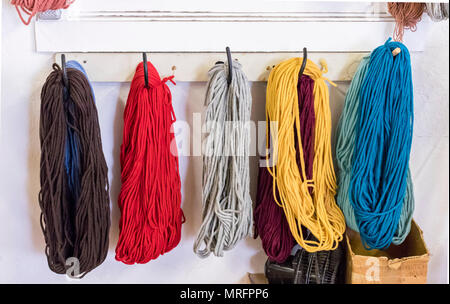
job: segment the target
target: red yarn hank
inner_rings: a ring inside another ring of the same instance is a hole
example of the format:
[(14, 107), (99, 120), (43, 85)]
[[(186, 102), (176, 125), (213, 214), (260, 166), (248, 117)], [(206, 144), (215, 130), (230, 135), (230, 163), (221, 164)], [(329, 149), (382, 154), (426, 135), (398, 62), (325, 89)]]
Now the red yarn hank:
[[(260, 167), (259, 172), (258, 185), (256, 201), (256, 205), (254, 213), (255, 231), (255, 238), (259, 235), (262, 241), (262, 245), (265, 252), (270, 260), (277, 263), (283, 263), (290, 255), (295, 243), (283, 210), (275, 201), (273, 193), (273, 178), (266, 167)], [(302, 142), (301, 142), (304, 153), (306, 175), (308, 179), (312, 179), (312, 175), (314, 156), (314, 131), (315, 123), (314, 100), (313, 92), (314, 82), (310, 77), (303, 75), (298, 82), (298, 104), (300, 116), (300, 131)], [(298, 143), (296, 140), (297, 154), (297, 165), (300, 167)]]
[(116, 248), (116, 260), (121, 261), (126, 264), (146, 263), (171, 250), (179, 244), (181, 237), (181, 227), (184, 220), (184, 215), (181, 209), (181, 186), (176, 145), (171, 145), (175, 137), (171, 126), (176, 120), (172, 105), (172, 98), (170, 90), (166, 83), (167, 79), (171, 81), (173, 77), (161, 79), (154, 66), (148, 61), (148, 79), (149, 87), (145, 88), (144, 68), (143, 63), (139, 64), (133, 78), (124, 113), (124, 120), (123, 139), (120, 158), (122, 171), (121, 176), (122, 185), (118, 200), (121, 216), (119, 225), (120, 231), (119, 239)]
[[(29, 25), (32, 19), (37, 13), (42, 12), (49, 10), (67, 9), (75, 0), (12, 0), (11, 4), (15, 6), (21, 20), (25, 25)], [(22, 12), (29, 16), (27, 20), (24, 19)]]

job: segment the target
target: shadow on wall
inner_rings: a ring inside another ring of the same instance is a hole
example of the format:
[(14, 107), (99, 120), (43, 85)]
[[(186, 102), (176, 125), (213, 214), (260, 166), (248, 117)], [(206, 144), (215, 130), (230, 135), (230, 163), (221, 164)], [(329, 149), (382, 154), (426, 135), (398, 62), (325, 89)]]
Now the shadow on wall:
[[(192, 246), (201, 224), (202, 196), (202, 157), (198, 156), (181, 156), (179, 159), (180, 173), (182, 188), (182, 207), (186, 220), (182, 228), (182, 241), (188, 240)], [(183, 120), (191, 126), (190, 139), (190, 154), (194, 155), (193, 138), (192, 134), (193, 130), (193, 113), (203, 113), (204, 107), (203, 97), (206, 91), (206, 84), (201, 82), (193, 83), (177, 83), (181, 86), (186, 86), (186, 96), (173, 96), (173, 106), (176, 113), (178, 109), (177, 120)], [(187, 101), (182, 113), (177, 100), (181, 99)]]
[(113, 133), (114, 133), (113, 142), (113, 165), (109, 169), (112, 175), (110, 187), (111, 216), (111, 224), (110, 233), (109, 250), (115, 252), (115, 248), (117, 244), (119, 236), (119, 223), (121, 215), (118, 204), (118, 199), (121, 187), (121, 172), (120, 155), (123, 133), (123, 126), (124, 124), (123, 117), (126, 101), (120, 97), (116, 104), (116, 108), (114, 116)]
[[(257, 127), (259, 127), (258, 122), (261, 121), (265, 122), (265, 110), (266, 90), (267, 82), (253, 82), (251, 86), (252, 100), (251, 120), (255, 122)], [(258, 184), (259, 162), (260, 154), (259, 147), (265, 147), (265, 137), (261, 138), (257, 137), (253, 138), (251, 144), (255, 148), (256, 155), (250, 157), (250, 193), (254, 208), (256, 203), (257, 188)], [(255, 250), (255, 254), (250, 259), (250, 268), (253, 273), (262, 273), (264, 270), (264, 265), (267, 259), (267, 257), (262, 248), (261, 240), (258, 236), (256, 240), (253, 235), (245, 240), (245, 244), (246, 246)], [(247, 282), (247, 274), (246, 274), (239, 283)], [(259, 129), (258, 135), (261, 131)], [(263, 142), (259, 141), (263, 140)]]

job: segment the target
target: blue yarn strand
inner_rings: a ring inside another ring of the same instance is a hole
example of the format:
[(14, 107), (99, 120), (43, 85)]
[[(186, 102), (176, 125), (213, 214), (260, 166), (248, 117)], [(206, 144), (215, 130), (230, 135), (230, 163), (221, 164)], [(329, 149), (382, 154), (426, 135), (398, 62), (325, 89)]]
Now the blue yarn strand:
[(94, 92), (91, 82), (90, 82), (87, 74), (83, 66), (78, 62), (74, 60), (73, 60), (66, 62), (66, 67), (76, 69), (82, 72), (85, 76), (89, 83), (94, 100), (95, 102), (95, 96), (93, 92)]
[[(398, 229), (404, 201), (409, 185), (410, 176), (408, 164), (412, 141), (413, 121), (413, 92), (410, 57), (408, 49), (401, 42), (394, 42), (389, 39), (385, 44), (375, 49), (371, 54), (368, 69), (360, 88), (355, 143), (352, 159), (351, 179), (349, 189), (349, 199), (352, 206), (364, 246), (369, 249), (381, 249), (389, 247)], [(391, 52), (396, 48), (400, 48), (401, 52), (394, 57)]]
[[(68, 126), (67, 129), (67, 137), (65, 147), (65, 167), (68, 180), (68, 184), (69, 194), (73, 203), (76, 204), (79, 196), (81, 187), (80, 174), (80, 156), (78, 151), (79, 143), (79, 138), (76, 130), (72, 127), (73, 123), (73, 117), (71, 113), (73, 112), (73, 105), (69, 95), (65, 90), (65, 103)], [(89, 83), (94, 101), (95, 99), (93, 88), (82, 65), (76, 61), (71, 60), (66, 63), (66, 68), (72, 68), (81, 71), (85, 76)]]

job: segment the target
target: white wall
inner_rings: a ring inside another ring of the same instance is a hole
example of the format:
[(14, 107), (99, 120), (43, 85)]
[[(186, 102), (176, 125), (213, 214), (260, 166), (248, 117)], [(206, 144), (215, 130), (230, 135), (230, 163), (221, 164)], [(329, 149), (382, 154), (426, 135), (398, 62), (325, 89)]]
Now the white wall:
[[(44, 252), (44, 242), (39, 223), (40, 210), (37, 200), (39, 188), (39, 98), (41, 87), (51, 70), (52, 54), (37, 54), (34, 50), (33, 26), (25, 27), (18, 18), (14, 9), (7, 0), (3, 0), (2, 25), (2, 60), (0, 170), (0, 283), (14, 282), (21, 283), (68, 283), (64, 276), (53, 274), (48, 268)], [(180, 163), (183, 192), (183, 208), (187, 218), (180, 245), (171, 252), (145, 265), (127, 266), (114, 260), (114, 249), (118, 236), (118, 215), (117, 198), (120, 187), (119, 149), (122, 133), (122, 115), (130, 84), (106, 83), (94, 84), (103, 142), (103, 147), (109, 170), (113, 219), (111, 232), (110, 253), (103, 264), (83, 279), (81, 283), (106, 283), (110, 282), (145, 283), (234, 283), (242, 280), (246, 272), (262, 272), (265, 256), (261, 249), (260, 240), (247, 239), (223, 258), (211, 257), (205, 260), (200, 259), (192, 252), (192, 245), (201, 221), (201, 157), (181, 157)], [(415, 218), (424, 231), (426, 243), (432, 254), (429, 266), (429, 283), (447, 282), (448, 256), (448, 212), (449, 194), (448, 190), (449, 174), (448, 170), (449, 148), (448, 130), (449, 118), (448, 22), (434, 24), (428, 37), (417, 37), (428, 41), (426, 52), (414, 58), (413, 65), (415, 92), (415, 123), (413, 147), (410, 162), (415, 185), (416, 205)], [(172, 87), (174, 109), (178, 119), (191, 121), (193, 112), (201, 112), (206, 83), (179, 83)], [(256, 120), (264, 120), (265, 83), (252, 83), (252, 91), (254, 102), (252, 118)], [(339, 88), (331, 90), (331, 103), (333, 114), (333, 123), (336, 124), (343, 106), (343, 101), (347, 84), (341, 83)], [(256, 187), (256, 162), (252, 161), (252, 194)]]

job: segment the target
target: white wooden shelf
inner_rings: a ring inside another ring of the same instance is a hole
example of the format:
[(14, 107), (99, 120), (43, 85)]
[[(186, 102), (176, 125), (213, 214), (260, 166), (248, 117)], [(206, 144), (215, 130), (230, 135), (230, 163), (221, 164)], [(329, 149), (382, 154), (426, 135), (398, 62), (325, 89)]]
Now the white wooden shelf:
[[(190, 1), (174, 0), (170, 1), (116, 0), (78, 0), (65, 12), (60, 20), (37, 20), (35, 28), (37, 52), (222, 52), (227, 45), (235, 52), (296, 52), (305, 46), (317, 52), (368, 52), (385, 41), (393, 33), (395, 22), (387, 11), (385, 3), (362, 2), (305, 2), (294, 0), (240, 0), (216, 1), (200, 0)], [(427, 34), (428, 22), (422, 20), (415, 33), (405, 31), (404, 42), (411, 50), (418, 51), (423, 50), (424, 39), (417, 39)]]
[[(147, 53), (148, 59), (156, 68), (162, 77), (174, 75), (176, 81), (208, 81), (208, 70), (218, 61), (227, 61), (226, 52), (220, 53)], [(84, 66), (91, 81), (96, 82), (130, 82), (135, 72), (136, 67), (142, 60), (142, 53), (65, 53), (67, 60), (76, 60)], [(241, 63), (249, 81), (266, 81), (273, 66), (284, 60), (294, 57), (302, 57), (302, 53), (232, 53), (232, 57)], [(323, 75), (333, 81), (347, 81), (351, 80), (362, 57), (369, 53), (364, 52), (342, 53), (325, 53), (309, 52), (307, 57), (320, 67), (319, 60), (324, 59), (327, 63), (329, 72)], [(60, 53), (56, 53), (55, 62), (60, 63)]]
[[(157, 69), (162, 77), (174, 75), (176, 81), (207, 81), (208, 77), (208, 70), (218, 61), (227, 61), (225, 52), (221, 53), (147, 53), (148, 59)], [(67, 60), (76, 60), (82, 64), (85, 68), (91, 81), (98, 82), (127, 82), (131, 81), (138, 63), (142, 61), (142, 53), (66, 53)], [(237, 59), (241, 63), (246, 74), (250, 81), (266, 81), (273, 65), (275, 65), (288, 58), (301, 56), (300, 53), (232, 53), (233, 59)], [(350, 80), (358, 63), (365, 53), (354, 53), (350, 54), (342, 53), (332, 53), (328, 54), (320, 53), (309, 53), (308, 58), (318, 64), (320, 59), (325, 59), (328, 64), (329, 71), (325, 76), (330, 79), (335, 80)], [(57, 53), (54, 60), (59, 63), (61, 54)]]

